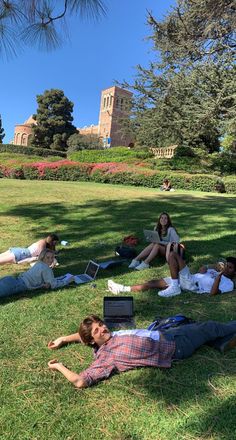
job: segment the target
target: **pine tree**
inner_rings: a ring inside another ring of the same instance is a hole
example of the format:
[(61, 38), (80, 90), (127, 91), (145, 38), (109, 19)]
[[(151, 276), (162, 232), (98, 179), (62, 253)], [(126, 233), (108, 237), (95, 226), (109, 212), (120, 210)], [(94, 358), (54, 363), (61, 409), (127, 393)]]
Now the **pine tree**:
[(153, 16), (149, 13), (149, 21), (152, 31), (152, 37), (156, 61), (152, 62), (148, 68), (139, 67), (135, 82), (131, 88), (137, 96), (134, 108), (134, 112), (137, 142), (142, 145), (155, 146), (165, 146), (175, 142), (180, 145), (199, 146), (205, 148), (210, 152), (218, 150), (220, 137), (226, 133), (235, 135), (236, 129), (236, 81), (235, 50), (236, 46), (235, 37), (235, 3), (231, 0), (177, 0), (177, 6), (161, 21), (156, 21)]
[(4, 137), (5, 137), (5, 135), (4, 130), (2, 126), (2, 122), (1, 113), (0, 116), (0, 144), (4, 143), (2, 142)]
[(68, 34), (65, 30), (66, 19), (70, 16), (75, 15), (79, 17), (86, 17), (96, 19), (106, 14), (106, 8), (103, 0), (57, 0), (56, 2), (53, 0), (0, 0), (0, 56), (7, 55), (16, 55), (20, 47), (25, 44), (30, 44), (42, 49), (50, 50), (55, 48), (61, 44)]
[(43, 148), (49, 148), (57, 150), (67, 150), (67, 140), (72, 134), (76, 133), (76, 128), (72, 125), (73, 118), (72, 114), (73, 108), (73, 104), (64, 94), (63, 90), (54, 89), (46, 90), (43, 95), (38, 95), (37, 98), (38, 107), (37, 112), (33, 117), (35, 119), (37, 124), (32, 127), (33, 131), (32, 146)]

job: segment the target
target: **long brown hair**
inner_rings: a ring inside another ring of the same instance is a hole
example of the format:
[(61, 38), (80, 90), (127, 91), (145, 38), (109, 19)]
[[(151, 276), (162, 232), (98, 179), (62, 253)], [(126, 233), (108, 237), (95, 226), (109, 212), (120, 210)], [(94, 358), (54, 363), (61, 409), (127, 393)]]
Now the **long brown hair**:
[(155, 229), (159, 234), (160, 238), (161, 237), (164, 235), (163, 232), (163, 228), (160, 222), (161, 217), (164, 215), (166, 216), (168, 221), (167, 223), (165, 232), (167, 232), (167, 231), (169, 227), (173, 227), (172, 222), (168, 213), (166, 212), (162, 212), (159, 217)]
[(51, 250), (55, 250), (55, 243), (53, 242), (58, 242), (59, 240), (59, 239), (58, 235), (57, 235), (53, 233), (47, 236), (45, 240), (46, 240), (46, 248)]

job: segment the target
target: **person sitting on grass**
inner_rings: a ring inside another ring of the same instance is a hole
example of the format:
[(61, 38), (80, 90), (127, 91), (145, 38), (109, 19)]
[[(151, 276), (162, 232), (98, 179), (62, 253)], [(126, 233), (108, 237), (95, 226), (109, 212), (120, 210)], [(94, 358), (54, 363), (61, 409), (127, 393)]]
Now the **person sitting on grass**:
[(180, 255), (171, 251), (168, 262), (171, 276), (159, 279), (152, 280), (139, 285), (127, 286), (116, 283), (112, 280), (108, 280), (108, 288), (112, 293), (117, 294), (124, 292), (136, 292), (154, 289), (163, 289), (157, 293), (162, 297), (169, 297), (177, 295), (181, 293), (181, 289), (188, 290), (198, 293), (210, 293), (210, 295), (215, 295), (219, 293), (224, 293), (234, 291), (234, 284), (233, 279), (236, 274), (236, 257), (230, 257), (226, 258), (226, 264), (218, 271), (214, 268), (208, 268), (208, 266), (202, 266), (196, 274), (191, 274), (189, 269), (185, 262)]
[(129, 266), (129, 268), (138, 270), (142, 270), (148, 268), (149, 268), (149, 264), (155, 257), (159, 255), (165, 258), (166, 254), (166, 250), (167, 244), (172, 242), (179, 243), (180, 239), (175, 228), (172, 224), (169, 214), (165, 212), (162, 212), (159, 217), (157, 224), (154, 230), (158, 232), (160, 237), (160, 243), (151, 243), (146, 247), (143, 250), (138, 256), (134, 258)]
[(160, 186), (161, 191), (171, 191), (172, 189), (171, 181), (169, 179), (165, 178), (163, 181), (161, 188)]
[(140, 367), (151, 367), (170, 368), (173, 361), (190, 357), (201, 345), (208, 344), (219, 350), (223, 353), (227, 350), (236, 346), (236, 321), (231, 321), (227, 323), (221, 323), (213, 321), (184, 325), (177, 328), (172, 328), (162, 331), (151, 331), (143, 329), (135, 330), (122, 330), (111, 333), (102, 320), (97, 315), (90, 315), (81, 322), (78, 332), (68, 336), (62, 336), (48, 343), (48, 349), (54, 349), (59, 348), (68, 343), (73, 342), (81, 342), (95, 349), (94, 350), (95, 359), (89, 367), (79, 374), (70, 370), (56, 359), (50, 360), (48, 363), (49, 369), (58, 371), (70, 382), (77, 388), (86, 388), (102, 380), (107, 379), (114, 373), (120, 373)]
[(9, 296), (17, 294), (22, 292), (29, 291), (37, 289), (55, 289), (66, 285), (74, 281), (74, 277), (72, 275), (71, 278), (63, 277), (55, 278), (52, 270), (50, 266), (52, 265), (55, 256), (53, 250), (46, 249), (41, 252), (35, 265), (27, 271), (16, 277), (12, 276), (6, 276), (0, 279), (0, 298)]
[(14, 263), (18, 263), (31, 262), (36, 260), (41, 252), (45, 249), (49, 249), (55, 251), (56, 245), (59, 241), (59, 237), (53, 233), (44, 238), (39, 240), (26, 248), (16, 247), (11, 248), (5, 252), (0, 254), (0, 264)]

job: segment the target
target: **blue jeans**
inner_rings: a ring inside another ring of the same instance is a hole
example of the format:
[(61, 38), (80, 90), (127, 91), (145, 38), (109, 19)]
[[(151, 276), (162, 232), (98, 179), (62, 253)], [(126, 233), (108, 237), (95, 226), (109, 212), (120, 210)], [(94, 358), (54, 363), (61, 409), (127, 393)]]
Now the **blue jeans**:
[(21, 278), (17, 277), (9, 276), (7, 276), (0, 279), (0, 298), (12, 295), (28, 290), (25, 284)]
[(184, 325), (177, 328), (171, 328), (162, 332), (167, 340), (174, 340), (176, 345), (176, 349), (172, 359), (183, 359), (191, 356), (196, 349), (205, 344), (228, 335), (236, 333), (236, 321), (232, 321), (227, 323), (222, 323), (214, 321), (206, 321), (206, 322), (190, 324)]

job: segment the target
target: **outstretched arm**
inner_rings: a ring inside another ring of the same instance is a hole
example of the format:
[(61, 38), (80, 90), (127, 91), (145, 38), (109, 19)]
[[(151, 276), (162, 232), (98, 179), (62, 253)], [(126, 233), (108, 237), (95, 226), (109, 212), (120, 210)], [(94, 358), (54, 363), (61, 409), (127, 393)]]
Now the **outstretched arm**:
[(223, 271), (221, 271), (217, 277), (215, 279), (210, 292), (210, 295), (216, 295), (220, 293), (219, 287), (222, 275), (223, 275)]
[(79, 333), (75, 333), (70, 335), (60, 337), (52, 341), (49, 341), (48, 346), (49, 349), (57, 349), (69, 343), (80, 343), (81, 341), (81, 337), (80, 339)]
[(71, 371), (61, 363), (55, 359), (50, 361), (49, 360), (48, 367), (49, 365), (49, 369), (53, 370), (58, 371), (63, 374), (63, 376), (77, 388), (85, 388), (88, 386), (86, 381), (84, 379), (80, 378), (80, 375)]

